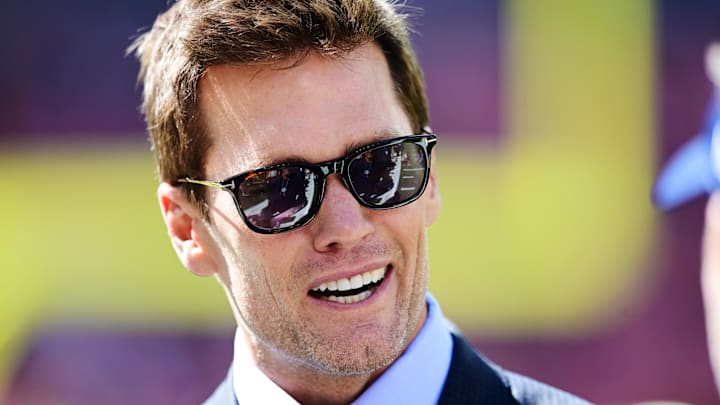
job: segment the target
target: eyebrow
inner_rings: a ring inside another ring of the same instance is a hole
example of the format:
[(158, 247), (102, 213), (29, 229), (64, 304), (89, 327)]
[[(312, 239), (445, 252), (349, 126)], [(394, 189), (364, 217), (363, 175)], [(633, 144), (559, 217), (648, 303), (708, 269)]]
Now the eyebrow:
[[(355, 141), (348, 144), (345, 149), (342, 155), (328, 160), (333, 160), (341, 158), (362, 147), (389, 139), (401, 136), (397, 130), (391, 128), (387, 128), (382, 130), (373, 132), (373, 134), (368, 138), (361, 141)], [(258, 168), (262, 168), (271, 167), (284, 164), (317, 164), (323, 162), (311, 162), (306, 158), (299, 155), (291, 154), (279, 159), (266, 160), (263, 164), (256, 166)]]
[(372, 134), (368, 141), (359, 142), (357, 141), (350, 143), (346, 148), (344, 152), (343, 156), (346, 156), (352, 152), (364, 146), (401, 136), (399, 132), (394, 129), (389, 128), (377, 131)]

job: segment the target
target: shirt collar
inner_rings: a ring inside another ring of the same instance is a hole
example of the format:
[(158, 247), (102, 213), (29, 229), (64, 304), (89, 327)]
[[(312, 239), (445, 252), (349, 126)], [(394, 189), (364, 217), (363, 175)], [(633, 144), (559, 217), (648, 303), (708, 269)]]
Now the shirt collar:
[(286, 392), (263, 373), (255, 364), (252, 357), (245, 340), (245, 334), (237, 328), (235, 335), (234, 342), (234, 355), (232, 368), (233, 390), (237, 399), (237, 403), (245, 405), (266, 404), (289, 405), (298, 405), (299, 403)]
[(426, 404), (436, 404), (442, 390), (447, 373), (449, 369), (452, 355), (452, 341), (447, 322), (434, 298), (428, 293), (426, 297), (428, 316), (421, 330), (402, 355), (358, 398), (354, 401), (352, 405), (389, 404), (405, 403), (421, 405)]
[[(435, 404), (439, 398), (450, 365), (452, 354), (452, 341), (447, 320), (443, 316), (439, 306), (429, 292), (426, 296), (428, 315), (419, 333), (400, 357), (369, 387), (354, 401), (352, 405), (369, 405), (406, 403), (419, 404)], [(239, 403), (245, 405), (269, 403), (281, 405), (298, 405), (296, 401), (256, 367), (244, 341), (244, 335), (238, 330), (235, 335), (233, 370), (233, 388)]]

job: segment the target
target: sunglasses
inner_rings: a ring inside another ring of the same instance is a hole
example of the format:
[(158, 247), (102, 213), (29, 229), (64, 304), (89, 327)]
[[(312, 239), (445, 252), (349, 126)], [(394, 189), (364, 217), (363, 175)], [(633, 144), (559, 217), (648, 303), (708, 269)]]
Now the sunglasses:
[(241, 218), (250, 229), (261, 234), (271, 234), (289, 231), (308, 224), (318, 213), (324, 194), (327, 176), (339, 173), (347, 189), (362, 206), (377, 210), (396, 208), (409, 204), (419, 198), (427, 186), (430, 168), (430, 154), (437, 141), (435, 134), (426, 133), (395, 138), (363, 146), (339, 159), (318, 164), (284, 163), (250, 171), (216, 182), (186, 178), (176, 180), (180, 183), (191, 183), (223, 190), (231, 194)]

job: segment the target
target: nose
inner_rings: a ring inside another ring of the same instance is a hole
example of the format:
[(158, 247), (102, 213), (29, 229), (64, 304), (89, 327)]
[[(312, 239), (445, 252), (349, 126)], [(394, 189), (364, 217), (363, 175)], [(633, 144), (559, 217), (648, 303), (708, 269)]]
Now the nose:
[(358, 203), (344, 184), (338, 175), (330, 175), (327, 179), (325, 194), (316, 218), (312, 221), (313, 233), (313, 243), (316, 250), (320, 252), (328, 252), (333, 250), (350, 249), (374, 232), (375, 226), (371, 216), (372, 212)]

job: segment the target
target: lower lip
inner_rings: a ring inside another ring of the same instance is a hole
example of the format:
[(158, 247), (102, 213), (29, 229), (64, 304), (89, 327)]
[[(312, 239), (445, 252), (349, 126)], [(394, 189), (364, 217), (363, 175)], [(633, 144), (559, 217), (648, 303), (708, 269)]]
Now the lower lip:
[(350, 304), (346, 304), (313, 297), (309, 295), (307, 296), (315, 303), (329, 307), (329, 308), (342, 310), (355, 309), (365, 306), (370, 305), (379, 299), (380, 295), (384, 293), (392, 279), (394, 272), (390, 265), (388, 266), (382, 283), (374, 289), (369, 297), (362, 301)]

